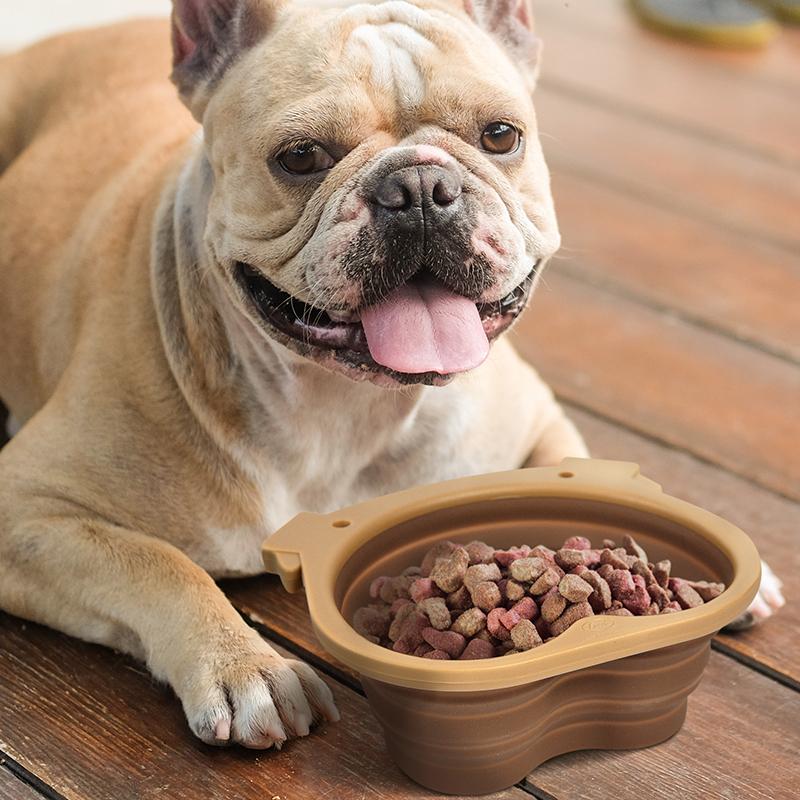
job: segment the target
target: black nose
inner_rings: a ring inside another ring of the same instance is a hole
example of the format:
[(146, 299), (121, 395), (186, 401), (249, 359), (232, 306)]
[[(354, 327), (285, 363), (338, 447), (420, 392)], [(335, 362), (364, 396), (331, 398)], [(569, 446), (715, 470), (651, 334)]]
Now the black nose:
[(423, 219), (429, 224), (439, 225), (448, 221), (458, 209), (463, 188), (461, 176), (455, 169), (436, 165), (424, 165), (407, 167), (391, 173), (382, 179), (374, 191), (373, 196), (375, 202), (393, 216), (398, 222), (418, 225)]

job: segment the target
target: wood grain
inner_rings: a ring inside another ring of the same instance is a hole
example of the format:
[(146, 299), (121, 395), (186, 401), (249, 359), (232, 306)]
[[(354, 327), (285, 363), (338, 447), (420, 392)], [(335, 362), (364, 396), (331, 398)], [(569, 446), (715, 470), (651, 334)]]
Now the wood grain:
[(629, 47), (631, 40), (638, 40), (645, 45), (652, 55), (662, 59), (666, 56), (678, 57), (703, 65), (705, 69), (724, 71), (731, 79), (757, 85), (768, 83), (790, 92), (800, 87), (800, 30), (793, 26), (785, 25), (780, 34), (766, 49), (755, 51), (702, 47), (652, 33), (642, 27), (634, 15), (619, 0), (594, 0), (589, 3), (571, 3), (564, 0), (537, 0), (535, 10), (539, 27), (546, 30), (554, 25), (563, 26), (567, 25), (588, 35), (608, 39)]
[(539, 32), (546, 43), (546, 56), (541, 85), (583, 98), (588, 102), (614, 108), (622, 113), (650, 117), (722, 146), (746, 150), (794, 169), (800, 165), (800, 124), (792, 88), (772, 81), (737, 80), (737, 71), (706, 59), (695, 57), (696, 48), (643, 32), (628, 36), (605, 36), (580, 23), (584, 4), (562, 3), (553, 14), (539, 13)]
[(800, 415), (791, 412), (800, 406), (800, 371), (792, 365), (684, 321), (568, 277), (553, 268), (512, 336), (523, 356), (536, 365), (545, 379), (567, 400), (723, 466), (762, 485), (795, 498), (800, 497), (800, 460), (796, 451), (800, 435)]
[(790, 602), (775, 617), (746, 632), (718, 636), (718, 641), (745, 657), (756, 661), (800, 686), (800, 605), (792, 600), (800, 595), (800, 550), (797, 545), (800, 528), (800, 505), (761, 488), (720, 468), (698, 460), (687, 453), (672, 449), (575, 408), (567, 409), (584, 436), (594, 457), (634, 461), (640, 465), (642, 473), (661, 484), (665, 492), (698, 505), (720, 515), (740, 527), (753, 539), (761, 554), (785, 583), (784, 590)]
[[(378, 725), (368, 711), (365, 698), (330, 680), (344, 722), (323, 727), (310, 737), (287, 744), (280, 753), (208, 748), (192, 739), (179, 704), (170, 691), (154, 683), (141, 666), (124, 657), (0, 613), (0, 749), (69, 800), (192, 800), (207, 798), (218, 800), (304, 800), (327, 797), (345, 800), (391, 800), (439, 797), (409, 782), (389, 760)], [(523, 800), (527, 795), (517, 788), (495, 795), (496, 800)]]
[(800, 297), (800, 271), (796, 257), (675, 211), (661, 209), (602, 184), (558, 170), (553, 175), (564, 245), (549, 269), (606, 288), (659, 309), (667, 309), (680, 317), (800, 364), (800, 328), (795, 298)]
[(23, 782), (8, 770), (4, 765), (0, 755), (0, 800), (42, 800), (43, 795), (27, 784)]
[[(610, 108), (598, 106), (545, 87), (536, 96), (537, 113), (549, 162), (556, 173), (567, 172), (580, 174), (598, 183), (611, 186), (628, 193), (641, 203), (641, 211), (636, 216), (645, 223), (652, 206), (666, 207), (691, 220), (704, 221), (726, 229), (729, 238), (745, 247), (750, 239), (761, 239), (794, 253), (800, 252), (800, 231), (797, 224), (797, 210), (800, 205), (800, 172), (759, 158), (748, 153), (721, 147), (715, 141), (699, 140), (684, 132), (663, 126), (657, 121), (621, 114)], [(587, 198), (581, 219), (591, 218), (597, 206)], [(680, 257), (684, 252), (677, 236), (669, 254)], [(659, 252), (655, 241), (650, 254)], [(722, 233), (711, 231), (711, 236), (721, 237)]]
[(534, 784), (560, 800), (605, 800), (609, 798), (680, 798), (684, 800), (709, 800), (713, 798), (749, 798), (763, 800), (792, 800), (797, 797), (798, 765), (800, 761), (800, 695), (720, 654), (713, 653), (700, 687), (690, 696), (688, 715), (683, 728), (671, 740), (649, 749), (634, 751), (586, 751), (556, 758), (538, 768), (529, 778)]

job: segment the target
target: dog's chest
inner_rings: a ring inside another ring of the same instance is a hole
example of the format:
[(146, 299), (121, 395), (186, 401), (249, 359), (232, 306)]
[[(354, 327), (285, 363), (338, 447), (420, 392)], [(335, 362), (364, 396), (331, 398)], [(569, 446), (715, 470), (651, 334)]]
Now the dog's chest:
[[(378, 496), (422, 484), (509, 467), (495, 448), (466, 447), (465, 442), (470, 441), (470, 429), (474, 414), (469, 398), (447, 398), (440, 395), (411, 409), (371, 407), (360, 409), (355, 413), (330, 416), (318, 407), (317, 413), (271, 430), (269, 449), (254, 474), (263, 517), (256, 525), (233, 528), (208, 527), (201, 552), (193, 555), (214, 576), (250, 575), (263, 571), (260, 549), (264, 540), (301, 511), (325, 513)], [(392, 398), (391, 403), (402, 403), (402, 398)]]

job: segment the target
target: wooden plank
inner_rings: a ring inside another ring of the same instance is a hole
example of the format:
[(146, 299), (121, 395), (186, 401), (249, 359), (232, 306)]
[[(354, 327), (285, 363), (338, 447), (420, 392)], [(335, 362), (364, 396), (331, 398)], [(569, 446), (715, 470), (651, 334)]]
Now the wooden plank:
[[(155, 684), (143, 668), (125, 657), (0, 613), (0, 749), (69, 800), (160, 800), (194, 800), (212, 797), (216, 800), (305, 800), (329, 796), (342, 800), (383, 800), (439, 797), (409, 782), (388, 759), (379, 727), (369, 712), (365, 698), (330, 680), (344, 722), (324, 727), (310, 737), (287, 744), (280, 753), (206, 747), (191, 737), (179, 703), (168, 689)], [(528, 795), (517, 788), (492, 796), (499, 800), (523, 800)]]
[(5, 766), (1, 756), (0, 757), (0, 800), (42, 800), (43, 796), (32, 787), (22, 781), (9, 771)]
[(513, 338), (523, 356), (530, 360), (563, 398), (723, 466), (762, 485), (792, 497), (800, 497), (800, 464), (796, 446), (800, 438), (800, 416), (792, 411), (800, 407), (800, 371), (781, 360), (666, 314), (558, 274), (557, 267), (548, 273), (529, 310), (517, 326)]
[[(800, 231), (797, 224), (797, 210), (800, 205), (800, 173), (744, 152), (720, 146), (717, 141), (702, 139), (662, 125), (657, 121), (621, 114), (618, 110), (592, 104), (544, 87), (537, 95), (537, 112), (549, 161), (555, 172), (577, 173), (629, 192), (637, 198), (652, 199), (653, 204), (671, 208), (693, 219), (704, 220), (728, 229), (734, 242), (747, 250), (748, 238), (761, 238), (793, 252), (795, 268), (800, 247)], [(677, 234), (667, 247), (670, 255), (682, 255), (685, 246)], [(589, 199), (582, 206), (582, 218), (591, 219), (598, 207)], [(699, 251), (697, 257), (710, 256), (700, 238), (690, 244)], [(651, 209), (650, 203), (644, 203), (637, 217), (645, 220)], [(758, 261), (757, 254), (752, 254), (749, 273)], [(723, 234), (710, 230), (710, 236), (719, 238)]]
[[(541, 797), (541, 790), (559, 798), (637, 797), (646, 795), (657, 798), (685, 797), (689, 799), (725, 796), (724, 791), (731, 786), (736, 798), (788, 798), (783, 792), (794, 785), (797, 778), (787, 775), (796, 760), (800, 694), (754, 671), (720, 653), (714, 652), (702, 684), (690, 700), (690, 712), (685, 728), (668, 744), (642, 751), (622, 753), (589, 753), (559, 758), (539, 768), (530, 777), (532, 792)], [(272, 630), (291, 637), (305, 649), (343, 669), (323, 652), (311, 629), (303, 594), (286, 595), (273, 577), (224, 584), (236, 606)], [(739, 752), (747, 746), (747, 756), (731, 759), (731, 753)], [(618, 782), (618, 792), (609, 790), (614, 780)], [(772, 782), (773, 769), (783, 772)], [(770, 729), (762, 738), (761, 730)]]
[(595, 32), (575, 21), (583, 14), (583, 4), (569, 3), (557, 14), (539, 14), (539, 31), (547, 46), (542, 85), (574, 94), (596, 104), (613, 106), (625, 112), (647, 116), (722, 144), (745, 149), (794, 168), (800, 166), (800, 123), (791, 88), (768, 81), (737, 80), (737, 72), (699, 57), (691, 47), (678, 45), (643, 31), (626, 36), (614, 37)]
[(680, 798), (684, 800), (708, 800), (712, 798), (791, 800), (797, 797), (799, 747), (800, 694), (789, 689), (718, 653), (713, 653), (700, 687), (690, 697), (687, 718), (683, 728), (672, 739), (653, 748), (635, 751), (585, 751), (556, 758), (539, 767), (529, 778), (535, 785), (562, 800), (596, 800), (600, 798)]
[(717, 69), (730, 75), (731, 80), (742, 81), (756, 84), (769, 83), (790, 92), (800, 89), (800, 30), (793, 26), (784, 25), (780, 36), (765, 49), (756, 51), (704, 47), (652, 33), (640, 25), (636, 17), (619, 0), (594, 0), (589, 3), (571, 4), (562, 0), (537, 0), (535, 10), (539, 27), (546, 31), (554, 25), (562, 26), (567, 25), (588, 35), (610, 39), (619, 44), (629, 44), (632, 39), (638, 39), (660, 58), (679, 56), (703, 65), (706, 69)]
[(785, 583), (785, 592), (790, 601), (774, 618), (746, 632), (717, 636), (719, 642), (744, 657), (758, 662), (800, 686), (800, 640), (796, 634), (800, 627), (800, 604), (791, 599), (800, 596), (800, 549), (796, 546), (800, 526), (800, 504), (776, 495), (720, 468), (700, 461), (687, 453), (674, 450), (571, 406), (568, 411), (585, 438), (593, 457), (634, 461), (640, 465), (642, 473), (661, 484), (665, 492), (703, 507), (741, 527), (754, 541), (763, 557)]
[(800, 296), (800, 271), (796, 257), (720, 229), (710, 224), (673, 211), (660, 209), (612, 188), (556, 170), (554, 185), (565, 244), (553, 265), (553, 270), (634, 297), (648, 304), (673, 310), (675, 314), (756, 346), (781, 357), (800, 362), (800, 338), (796, 298)]

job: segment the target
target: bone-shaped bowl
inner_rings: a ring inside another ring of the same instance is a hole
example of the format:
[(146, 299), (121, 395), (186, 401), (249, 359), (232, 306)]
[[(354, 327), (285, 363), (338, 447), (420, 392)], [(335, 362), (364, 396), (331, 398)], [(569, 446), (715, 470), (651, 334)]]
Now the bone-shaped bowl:
[[(389, 751), (404, 773), (428, 788), (451, 794), (485, 794), (510, 787), (550, 757), (583, 748), (642, 748), (666, 740), (681, 728), (689, 694), (696, 688), (708, 659), (712, 635), (743, 612), (755, 595), (760, 579), (760, 559), (752, 542), (741, 530), (707, 511), (667, 495), (633, 463), (585, 459), (565, 459), (559, 467), (527, 469), (460, 479), (381, 497), (328, 515), (301, 514), (266, 541), (262, 550), (267, 571), (279, 574), (288, 592), (305, 588), (314, 630), (326, 651), (359, 673), (373, 711), (383, 727)], [(619, 541), (626, 532), (634, 536), (652, 560), (671, 559), (674, 574), (688, 579), (722, 581), (728, 589), (704, 606), (669, 615), (638, 617), (597, 616), (580, 620), (562, 635), (526, 653), (480, 661), (436, 661), (397, 653), (366, 641), (349, 624), (356, 609), (370, 601), (368, 587), (375, 576), (394, 575), (417, 563), (435, 542), (446, 539), (466, 543), (477, 538), (501, 549), (520, 544), (558, 546), (569, 536), (583, 534), (596, 543), (607, 537)]]

